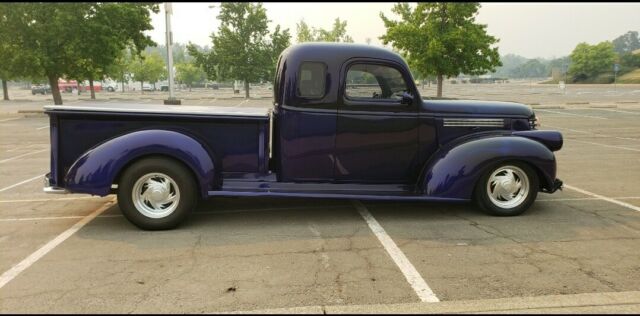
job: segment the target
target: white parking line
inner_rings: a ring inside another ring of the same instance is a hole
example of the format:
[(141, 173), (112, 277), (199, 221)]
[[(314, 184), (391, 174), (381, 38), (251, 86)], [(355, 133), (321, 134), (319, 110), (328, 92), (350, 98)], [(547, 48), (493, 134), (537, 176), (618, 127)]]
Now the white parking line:
[[(34, 221), (49, 220), (53, 220), (74, 219), (83, 218), (86, 216), (54, 216), (50, 217), (38, 217), (16, 218), (12, 218), (0, 219), (0, 222), (4, 222), (25, 221)], [(121, 214), (106, 214), (108, 215), (103, 215), (95, 216), (98, 218), (104, 218), (123, 217), (123, 215)]]
[(246, 99), (242, 101), (236, 105), (235, 104), (236, 108), (238, 106), (240, 106), (244, 104), (250, 100), (251, 99)]
[(633, 151), (640, 152), (640, 149), (627, 147), (610, 145), (593, 142), (586, 141), (573, 139), (571, 141), (589, 144), (602, 146), (605, 147), (620, 149), (631, 151)]
[(47, 148), (48, 149), (44, 149), (31, 152), (20, 155), (2, 160), (0, 160), (0, 164), (3, 163), (7, 162), (20, 158), (30, 155), (46, 151), (50, 150)]
[(45, 125), (47, 126), (44, 126), (36, 128), (36, 130), (41, 130), (42, 129), (49, 128), (49, 125)]
[(399, 268), (422, 302), (439, 302), (439, 300), (423, 278), (400, 249), (377, 221), (370, 213), (366, 207), (359, 201), (353, 199), (352, 203), (365, 220), (371, 230), (381, 243), (389, 255)]
[(16, 265), (2, 274), (0, 277), (0, 289), (40, 259), (83, 227), (97, 216), (113, 205), (114, 200), (111, 200), (90, 214), (84, 217), (70, 228), (60, 234)]
[(564, 127), (560, 127), (548, 125), (545, 124), (545, 127), (548, 127), (556, 129), (572, 131), (573, 132), (585, 134), (589, 134), (598, 136), (614, 138), (624, 140), (629, 140), (640, 141), (640, 139), (636, 138), (621, 137), (604, 134), (596, 133), (588, 131), (572, 129)]
[(9, 118), (0, 120), (0, 122), (5, 122), (15, 120), (22, 118), (23, 117), (16, 117), (12, 118)]
[(2, 192), (18, 186), (32, 181), (38, 179), (43, 179), (41, 178), (45, 175), (43, 174), (44, 175), (39, 175), (34, 177), (20, 182), (6, 187), (0, 189), (0, 192)]
[(561, 112), (543, 109), (536, 109), (535, 112), (539, 111), (553, 113), (564, 115), (573, 116), (583, 117), (587, 118), (600, 119), (607, 120), (608, 118), (601, 117), (595, 116), (585, 115), (573, 114), (575, 113)]
[[(593, 197), (591, 198), (568, 198), (548, 199), (536, 199), (536, 202), (545, 202), (564, 201), (579, 201), (596, 200), (600, 200), (600, 198)], [(640, 197), (614, 197), (611, 199), (616, 199), (620, 200), (627, 199), (640, 199)]]
[(563, 187), (579, 192), (583, 194), (587, 195), (616, 204), (633, 210), (638, 211), (640, 212), (640, 207), (632, 205), (628, 203), (623, 202), (613, 198), (611, 198), (604, 196), (575, 187), (569, 185), (565, 183), (564, 183)]
[(597, 110), (614, 112), (623, 113), (627, 114), (640, 115), (640, 112), (625, 111), (621, 110), (604, 108), (587, 108), (590, 110)]
[(84, 199), (98, 199), (103, 197), (95, 196), (82, 196), (80, 197), (56, 198), (38, 199), (33, 199), (11, 200), (0, 200), (0, 203), (17, 203), (36, 202), (57, 201), (77, 200)]

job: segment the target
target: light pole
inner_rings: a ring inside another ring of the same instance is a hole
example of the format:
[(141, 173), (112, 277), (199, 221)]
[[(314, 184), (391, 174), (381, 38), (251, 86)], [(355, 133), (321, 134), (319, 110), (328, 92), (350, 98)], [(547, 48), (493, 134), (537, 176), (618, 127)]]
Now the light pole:
[(166, 29), (166, 38), (167, 58), (168, 76), (169, 98), (166, 100), (164, 100), (164, 104), (169, 105), (180, 105), (181, 101), (175, 98), (174, 87), (173, 61), (172, 50), (172, 37), (170, 16), (172, 13), (172, 7), (171, 3), (166, 2), (165, 5)]

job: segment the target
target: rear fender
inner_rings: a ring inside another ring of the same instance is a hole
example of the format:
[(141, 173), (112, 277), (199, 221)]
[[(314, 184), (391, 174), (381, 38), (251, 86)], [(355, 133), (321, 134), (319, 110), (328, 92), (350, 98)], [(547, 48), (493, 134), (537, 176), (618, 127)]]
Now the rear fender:
[(550, 149), (541, 143), (532, 139), (508, 134), (487, 136), (451, 143), (441, 149), (425, 164), (422, 175), (419, 179), (418, 186), (425, 195), (434, 197), (466, 199), (471, 199), (477, 181), (487, 167), (497, 163), (508, 161), (522, 161), (530, 164), (540, 175), (540, 182), (543, 187), (548, 188), (553, 187), (556, 171), (556, 164), (555, 157)]
[(65, 188), (72, 192), (85, 193), (102, 196), (109, 194), (111, 190), (111, 186), (125, 166), (139, 158), (150, 155), (161, 155), (171, 157), (184, 163), (193, 173), (199, 186), (201, 196), (206, 197), (208, 191), (218, 184), (213, 182), (217, 178), (214, 171), (222, 169), (218, 166), (214, 166), (214, 156), (206, 147), (195, 139), (180, 132), (165, 130), (144, 130), (130, 133), (111, 139), (89, 150), (74, 162), (65, 177)]

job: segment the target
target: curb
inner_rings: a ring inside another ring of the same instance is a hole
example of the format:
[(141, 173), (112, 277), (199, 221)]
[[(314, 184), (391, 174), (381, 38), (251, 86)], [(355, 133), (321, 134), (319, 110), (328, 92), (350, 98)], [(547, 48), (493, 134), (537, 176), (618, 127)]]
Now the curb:
[(309, 306), (245, 311), (217, 312), (227, 314), (271, 314), (280, 313), (284, 314), (301, 313), (326, 314), (386, 314), (397, 313), (401, 314), (450, 313), (587, 313), (599, 312), (640, 313), (640, 291), (630, 291), (628, 292), (587, 293), (578, 294), (554, 295), (476, 300), (447, 301), (432, 303), (410, 303), (388, 304), (356, 305)]

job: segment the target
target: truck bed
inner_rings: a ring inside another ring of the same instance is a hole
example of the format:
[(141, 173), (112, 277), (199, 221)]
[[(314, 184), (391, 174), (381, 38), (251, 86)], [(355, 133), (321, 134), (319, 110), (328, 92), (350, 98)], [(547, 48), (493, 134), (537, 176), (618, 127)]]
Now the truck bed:
[(176, 106), (157, 104), (116, 103), (110, 104), (87, 104), (79, 106), (59, 105), (48, 105), (43, 108), (48, 112), (57, 112), (61, 111), (68, 112), (92, 112), (115, 113), (135, 113), (158, 114), (195, 115), (230, 117), (268, 119), (270, 108), (244, 107), (240, 108), (234, 107), (212, 106)]
[(172, 106), (157, 104), (150, 105), (140, 104), (114, 103), (112, 104), (89, 104), (78, 106), (44, 106), (45, 111), (50, 117), (51, 149), (51, 177), (52, 185), (64, 187), (64, 177), (73, 163), (86, 152), (108, 140), (136, 131), (151, 129), (177, 131), (195, 139), (210, 151), (210, 155), (220, 163), (220, 171), (226, 173), (248, 173), (263, 174), (268, 172), (269, 142), (269, 122), (270, 108), (241, 108), (210, 106)]

